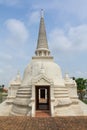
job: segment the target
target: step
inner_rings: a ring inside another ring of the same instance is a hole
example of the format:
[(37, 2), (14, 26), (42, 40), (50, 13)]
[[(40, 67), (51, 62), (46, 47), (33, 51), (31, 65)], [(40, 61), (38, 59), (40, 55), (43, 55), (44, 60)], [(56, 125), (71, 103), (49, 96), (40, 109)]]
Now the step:
[(28, 94), (29, 95), (18, 95), (15, 97), (22, 98), (30, 98), (32, 96)]
[(50, 117), (51, 115), (50, 116), (50, 111), (48, 110), (37, 110), (35, 116), (36, 117)]
[(54, 94), (68, 94), (68, 91), (64, 92), (62, 91), (58, 92), (60, 91), (55, 91)]
[(23, 88), (25, 89), (18, 89), (18, 91), (31, 91), (31, 89), (27, 89)]
[(31, 94), (31, 93), (27, 91), (25, 92), (17, 92), (17, 94), (25, 94), (23, 95), (29, 94), (27, 95)]

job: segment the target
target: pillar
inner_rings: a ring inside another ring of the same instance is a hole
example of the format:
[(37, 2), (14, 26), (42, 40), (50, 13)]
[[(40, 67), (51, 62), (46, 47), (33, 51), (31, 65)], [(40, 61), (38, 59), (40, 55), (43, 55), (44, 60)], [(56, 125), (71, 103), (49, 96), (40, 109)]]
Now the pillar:
[(54, 93), (54, 86), (55, 85), (51, 84), (50, 91), (50, 99), (51, 111), (51, 115), (53, 118), (54, 114), (54, 100), (55, 102)]
[(32, 106), (32, 117), (35, 117), (35, 85), (32, 85), (32, 96), (31, 100)]

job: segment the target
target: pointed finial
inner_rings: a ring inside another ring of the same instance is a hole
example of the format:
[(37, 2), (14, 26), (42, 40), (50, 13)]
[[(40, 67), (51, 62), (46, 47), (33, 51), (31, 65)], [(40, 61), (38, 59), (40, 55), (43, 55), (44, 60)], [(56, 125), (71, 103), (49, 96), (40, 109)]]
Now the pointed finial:
[(42, 8), (41, 10), (40, 24), (39, 29), (37, 44), (37, 47), (35, 52), (36, 56), (40, 56), (41, 57), (45, 56), (46, 57), (50, 56), (50, 51), (49, 51), (47, 39), (45, 26), (44, 19), (44, 15), (43, 17), (44, 13)]
[(20, 71), (18, 69), (17, 74), (18, 75), (20, 75)]
[(67, 73), (65, 73), (65, 79), (69, 79), (69, 74)]
[(44, 11), (45, 10), (41, 9), (41, 18), (45, 17), (44, 16)]
[(16, 81), (19, 80), (21, 80), (20, 71), (18, 71), (16, 77)]

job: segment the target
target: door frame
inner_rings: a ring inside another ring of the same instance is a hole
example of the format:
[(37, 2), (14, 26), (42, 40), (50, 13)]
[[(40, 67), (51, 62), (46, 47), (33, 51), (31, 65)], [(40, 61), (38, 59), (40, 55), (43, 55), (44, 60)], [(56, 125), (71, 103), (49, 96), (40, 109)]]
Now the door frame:
[[(50, 110), (50, 86), (44, 85), (46, 86), (41, 85), (37, 85), (36, 87), (35, 85), (35, 106), (36, 110), (46, 110), (46, 109), (40, 109), (39, 106), (41, 104), (47, 105), (47, 111), (48, 110)], [(39, 89), (42, 88), (47, 89), (47, 103), (46, 104), (44, 103), (39, 103)]]
[(36, 107), (36, 99), (35, 94), (36, 96), (35, 91), (35, 86), (43, 86), (41, 85), (46, 86), (50, 86), (50, 111), (52, 118), (55, 114), (54, 115), (55, 111), (55, 104), (54, 91), (54, 85), (53, 80), (49, 79), (47, 76), (42, 74), (43, 75), (41, 75), (37, 77), (32, 79), (32, 83), (31, 87), (32, 85), (31, 94), (32, 94), (31, 97), (29, 106), (31, 107), (31, 112), (30, 113), (32, 117), (35, 117)]

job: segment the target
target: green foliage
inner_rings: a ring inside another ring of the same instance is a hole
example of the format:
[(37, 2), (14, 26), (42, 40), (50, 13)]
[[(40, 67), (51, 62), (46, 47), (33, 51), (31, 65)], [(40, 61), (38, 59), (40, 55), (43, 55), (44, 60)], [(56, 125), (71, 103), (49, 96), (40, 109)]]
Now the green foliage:
[(0, 104), (2, 101), (2, 93), (0, 93)]
[(0, 92), (3, 92), (4, 85), (0, 85)]
[(78, 90), (82, 90), (86, 89), (86, 80), (82, 78), (78, 78), (77, 80), (76, 78), (77, 88)]
[(6, 98), (8, 94), (4, 91), (4, 85), (0, 85), (0, 103), (3, 102)]
[(87, 99), (86, 99), (82, 101), (85, 102), (83, 103), (87, 104)]
[(4, 88), (4, 84), (2, 84), (2, 88)]
[(1, 93), (0, 91), (0, 103), (1, 103), (5, 100), (6, 100), (8, 94), (6, 93)]
[(84, 97), (87, 86), (87, 79), (81, 78), (80, 78), (76, 79), (78, 94), (80, 99), (83, 100), (83, 96)]
[(3, 92), (3, 88), (0, 87), (0, 92)]

